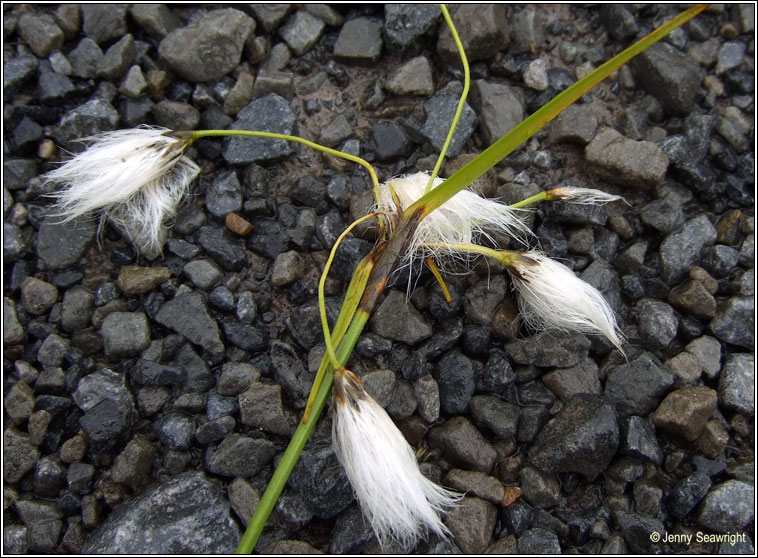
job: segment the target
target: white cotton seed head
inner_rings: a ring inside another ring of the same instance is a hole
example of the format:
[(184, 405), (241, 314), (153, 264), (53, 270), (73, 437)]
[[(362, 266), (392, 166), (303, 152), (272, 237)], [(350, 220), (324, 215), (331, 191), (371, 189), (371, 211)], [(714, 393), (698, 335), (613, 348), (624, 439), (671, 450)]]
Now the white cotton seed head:
[(439, 513), (455, 504), (460, 496), (433, 483), (420, 472), (413, 450), (382, 407), (364, 391), (358, 378), (348, 371), (335, 372), (335, 414), (333, 424), (333, 438), (336, 453), (346, 472), (361, 508), (382, 545), (394, 540), (409, 550), (420, 538), (431, 532), (444, 538), (450, 533), (440, 519)]
[(586, 188), (564, 187), (559, 187), (550, 191), (555, 200), (565, 201), (577, 204), (590, 205), (602, 204), (624, 199), (620, 196), (611, 194), (599, 190)]
[(622, 352), (623, 337), (619, 330), (612, 310), (603, 296), (598, 290), (579, 278), (567, 267), (538, 252), (528, 252), (513, 257), (513, 263), (509, 270), (519, 294), (519, 304), (522, 317), (527, 324), (537, 328), (544, 328), (587, 333), (602, 333)]
[[(463, 190), (428, 215), (419, 223), (408, 252), (408, 259), (431, 256), (438, 260), (451, 257), (456, 255), (453, 251), (442, 248), (434, 248), (426, 245), (435, 243), (452, 244), (474, 244), (482, 237), (488, 237), (487, 232), (500, 231), (512, 237), (529, 234), (529, 230), (515, 212), (507, 206), (485, 198), (469, 190)], [(429, 181), (429, 173), (420, 172), (414, 174), (391, 179), (379, 187), (379, 200), (376, 211), (392, 213), (398, 210), (391, 194), (388, 184), (394, 189), (403, 211), (424, 195), (424, 191)], [(435, 189), (444, 181), (437, 177), (434, 182)]]
[(143, 128), (108, 132), (83, 140), (91, 142), (88, 148), (45, 176), (47, 180), (63, 185), (55, 195), (58, 216), (68, 220), (93, 212), (109, 217), (133, 242), (145, 255), (157, 255), (163, 247), (166, 223), (174, 216), (179, 203), (199, 171), (198, 166), (183, 154), (189, 146), (189, 141), (166, 136), (167, 128)]

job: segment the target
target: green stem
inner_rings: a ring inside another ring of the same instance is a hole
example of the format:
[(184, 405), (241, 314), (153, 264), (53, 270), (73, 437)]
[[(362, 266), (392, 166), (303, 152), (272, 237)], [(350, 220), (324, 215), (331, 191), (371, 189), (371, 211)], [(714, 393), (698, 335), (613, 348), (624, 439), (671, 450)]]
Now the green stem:
[(518, 202), (507, 206), (512, 209), (518, 209), (523, 208), (527, 206), (545, 201), (549, 201), (551, 198), (548, 191), (543, 191)]
[(457, 193), (471, 184), (547, 124), (568, 106), (579, 98), (595, 85), (617, 70), (632, 58), (705, 9), (708, 5), (697, 5), (683, 12), (654, 31), (559, 94), (543, 107), (524, 120), (507, 134), (451, 176), (440, 185), (424, 195), (405, 211), (409, 214), (419, 209), (422, 210), (421, 219), (453, 197)]
[[(295, 432), (260, 501), (236, 550), (236, 554), (248, 554), (252, 552), (275, 505), (287, 481), (325, 406), (330, 394), (333, 382), (333, 373), (325, 356), (320, 367), (325, 368), (324, 378), (317, 395), (307, 421), (300, 423)], [(363, 329), (368, 320), (369, 314), (358, 309), (337, 351), (337, 357), (340, 363), (344, 366), (360, 336)]]
[(424, 192), (425, 194), (430, 191), (441, 167), (461, 116), (470, 86), (470, 70), (465, 51), (453, 21), (445, 5), (441, 3), (439, 6), (457, 47), (460, 56), (464, 71), (464, 88), (458, 103), (456, 111), (444, 144), (441, 150)]
[(249, 137), (257, 137), (273, 139), (277, 139), (299, 143), (307, 146), (319, 151), (354, 162), (366, 168), (370, 175), (374, 188), (374, 193), (378, 201), (378, 178), (371, 164), (359, 157), (326, 147), (299, 137), (269, 132), (241, 130), (197, 130), (199, 131), (174, 132), (174, 137), (189, 137), (194, 141), (201, 138), (210, 137), (242, 136)]

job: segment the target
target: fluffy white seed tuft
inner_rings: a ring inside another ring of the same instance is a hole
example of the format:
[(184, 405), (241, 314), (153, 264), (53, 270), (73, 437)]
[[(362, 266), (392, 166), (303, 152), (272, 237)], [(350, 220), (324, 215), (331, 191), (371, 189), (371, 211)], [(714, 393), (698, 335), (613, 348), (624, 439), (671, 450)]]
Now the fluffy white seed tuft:
[[(516, 212), (507, 206), (485, 198), (469, 190), (463, 190), (423, 219), (417, 229), (408, 252), (408, 259), (431, 256), (444, 265), (444, 259), (455, 255), (454, 251), (443, 248), (432, 248), (426, 244), (474, 244), (483, 237), (488, 238), (487, 231), (500, 231), (512, 237), (531, 234)], [(429, 177), (428, 173), (421, 172), (392, 179), (379, 186), (379, 200), (376, 211), (391, 213), (407, 208), (423, 196)], [(392, 186), (402, 207), (397, 208), (387, 184)], [(444, 181), (437, 177), (434, 182), (435, 189)]]
[(184, 154), (189, 145), (188, 141), (164, 135), (167, 129), (143, 127), (135, 129), (108, 132), (83, 140), (91, 143), (88, 148), (45, 176), (48, 181), (61, 184), (63, 188), (56, 193), (58, 215), (65, 221), (93, 212), (106, 216), (119, 228), (128, 235), (137, 248), (148, 256), (159, 255), (165, 240), (166, 224), (175, 214), (179, 203), (199, 171), (199, 167)]
[(519, 294), (519, 304), (522, 318), (531, 327), (604, 334), (623, 354), (622, 344), (624, 339), (617, 326), (614, 313), (601, 293), (596, 289), (576, 276), (572, 270), (538, 252), (528, 252), (522, 255), (515, 256), (509, 270)]
[(422, 537), (431, 532), (444, 538), (450, 533), (440, 519), (439, 512), (454, 505), (459, 498), (457, 494), (440, 487), (423, 476), (418, 467), (414, 451), (382, 407), (363, 390), (359, 379), (350, 372), (344, 370), (335, 372), (335, 413), (333, 425), (333, 437), (336, 453), (346, 472), (361, 508), (382, 546), (394, 540), (408, 550)]
[(565, 201), (577, 204), (590, 205), (602, 204), (624, 199), (620, 196), (611, 194), (599, 190), (586, 188), (570, 187), (559, 187), (550, 191), (555, 200)]

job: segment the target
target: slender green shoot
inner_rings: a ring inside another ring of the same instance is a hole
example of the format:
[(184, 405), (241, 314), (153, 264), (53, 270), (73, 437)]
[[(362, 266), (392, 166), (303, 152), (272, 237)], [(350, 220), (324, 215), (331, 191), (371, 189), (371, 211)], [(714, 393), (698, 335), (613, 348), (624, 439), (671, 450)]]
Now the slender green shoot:
[(426, 194), (431, 190), (435, 179), (439, 172), (459, 121), (467, 98), (470, 86), (470, 71), (465, 51), (453, 21), (445, 5), (439, 4), (443, 16), (451, 32), (460, 56), (464, 71), (464, 84), (463, 91), (459, 100), (458, 105), (447, 136), (439, 155), (424, 192)]
[(455, 173), (433, 190), (424, 195), (405, 211), (409, 215), (418, 209), (422, 208), (422, 218), (442, 205), (460, 191), (472, 183), (503, 159), (589, 90), (635, 56), (665, 36), (674, 29), (703, 11), (708, 6), (700, 4), (686, 10), (661, 26), (559, 94), (544, 106), (528, 117), (508, 133)]
[(302, 144), (333, 156), (339, 157), (358, 164), (367, 169), (372, 181), (375, 195), (378, 200), (378, 188), (379, 182), (373, 166), (362, 158), (320, 145), (314, 142), (295, 136), (268, 132), (241, 130), (201, 130), (197, 131), (175, 132), (175, 137), (189, 137), (194, 141), (201, 138), (210, 137), (243, 136), (285, 140)]
[[(318, 289), (319, 308), (324, 337), (326, 348), (326, 355), (335, 370), (341, 366), (338, 363), (333, 344), (332, 336), (329, 328), (326, 310), (324, 291), (325, 283), (333, 260), (337, 250), (341, 242), (354, 227), (363, 222), (380, 214), (378, 213), (370, 213), (353, 222), (338, 238), (333, 246), (320, 278)], [(317, 391), (322, 380), (317, 376), (314, 382), (314, 386), (313, 390)]]

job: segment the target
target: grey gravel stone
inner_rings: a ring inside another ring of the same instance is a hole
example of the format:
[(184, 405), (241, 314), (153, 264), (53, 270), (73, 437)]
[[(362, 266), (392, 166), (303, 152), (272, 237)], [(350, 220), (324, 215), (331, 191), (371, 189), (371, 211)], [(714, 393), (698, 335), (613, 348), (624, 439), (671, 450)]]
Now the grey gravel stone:
[[(438, 152), (443, 146), (447, 136), (450, 124), (457, 109), (458, 95), (447, 93), (439, 93), (424, 103), (426, 119), (419, 131), (432, 146)], [(448, 150), (448, 156), (452, 157), (458, 154), (476, 129), (477, 121), (477, 116), (475, 112), (469, 105), (465, 104), (459, 122)]]
[(675, 116), (686, 116), (691, 113), (703, 74), (697, 65), (680, 51), (667, 43), (662, 42), (654, 45), (647, 49), (632, 61), (631, 65), (636, 77), (644, 88), (651, 94), (659, 100), (664, 110), (668, 113)]
[(344, 22), (334, 47), (334, 56), (337, 61), (356, 64), (370, 64), (379, 58), (383, 46), (382, 31), (382, 21), (367, 17), (360, 17)]
[(720, 340), (749, 349), (754, 348), (754, 297), (732, 297), (718, 309), (715, 317), (710, 324), (710, 330)]
[(49, 14), (38, 14), (26, 13), (19, 18), (18, 27), (18, 32), (21, 37), (29, 46), (36, 56), (44, 58), (54, 50), (60, 49), (64, 39), (63, 33)]
[(117, 283), (120, 291), (126, 295), (144, 294), (148, 293), (166, 281), (171, 277), (171, 272), (168, 267), (153, 267), (131, 266), (124, 266), (119, 273)]
[(216, 449), (207, 453), (207, 464), (208, 470), (216, 474), (231, 477), (241, 476), (248, 477), (255, 475), (273, 458), (275, 451), (273, 443), (267, 440), (247, 438), (237, 434), (230, 434)]
[[(92, 99), (64, 114), (55, 132), (55, 139), (72, 152), (81, 152), (83, 146), (78, 140), (85, 137), (97, 135), (102, 132), (114, 130), (119, 122), (118, 112), (106, 101), (102, 99)], [(94, 235), (94, 228), (93, 223), (83, 227), (84, 219), (74, 220), (62, 224), (60, 218), (51, 218), (50, 225), (55, 224), (57, 237), (46, 241), (55, 240), (60, 244), (58, 259), (70, 257), (73, 249), (66, 247), (81, 245), (83, 238), (77, 238), (76, 232), (73, 238), (67, 238), (65, 232), (81, 229), (77, 236), (87, 235), (90, 240)], [(38, 256), (40, 250), (39, 245), (43, 240), (38, 239)], [(74, 263), (81, 256), (81, 252), (74, 261), (69, 263)], [(48, 268), (58, 268), (52, 266), (48, 262)]]
[(58, 298), (58, 289), (50, 283), (38, 279), (34, 277), (27, 277), (21, 285), (21, 300), (24, 310), (30, 314), (37, 315), (43, 314), (55, 304)]
[(143, 438), (135, 438), (129, 442), (121, 453), (115, 458), (111, 474), (112, 479), (116, 482), (125, 484), (133, 489), (137, 489), (149, 480), (153, 459), (156, 454), (156, 450), (151, 442)]
[(620, 453), (632, 457), (660, 465), (663, 461), (664, 455), (659, 443), (656, 437), (654, 428), (648, 420), (637, 416), (631, 416), (620, 421)]
[(87, 411), (104, 400), (115, 401), (130, 409), (134, 407), (133, 398), (127, 386), (125, 375), (103, 368), (80, 379), (76, 389), (73, 394), (73, 400), (83, 411)]
[(391, 53), (398, 55), (408, 50), (416, 50), (422, 39), (432, 34), (441, 18), (441, 12), (436, 6), (420, 4), (387, 4), (384, 11), (384, 32), (387, 42), (387, 46)]
[(148, 35), (157, 40), (161, 40), (167, 35), (182, 25), (181, 21), (166, 5), (160, 4), (134, 4), (130, 6), (129, 13), (132, 17)]
[(28, 384), (22, 381), (14, 383), (3, 399), (6, 412), (14, 424), (20, 424), (26, 421), (33, 412), (35, 403), (34, 392)]
[(114, 4), (109, 6), (103, 5), (91, 4), (82, 6), (83, 31), (89, 37), (98, 43), (104, 43), (121, 37), (127, 33), (126, 20), (127, 4)]
[(90, 291), (83, 287), (77, 286), (66, 291), (63, 297), (60, 322), (63, 329), (69, 332), (74, 332), (85, 328), (89, 323), (91, 318), (94, 301), (94, 295)]
[(164, 127), (175, 130), (189, 130), (197, 127), (200, 120), (200, 113), (196, 108), (188, 103), (167, 100), (163, 100), (152, 107), (152, 113), (157, 124)]
[(717, 396), (715, 391), (704, 386), (694, 386), (679, 389), (672, 392), (661, 402), (653, 416), (653, 421), (656, 426), (673, 434), (681, 436), (690, 441), (697, 439), (702, 433), (706, 423), (716, 409), (717, 401)]
[(590, 340), (582, 334), (574, 334), (557, 336), (549, 331), (524, 339), (518, 339), (506, 344), (506, 350), (513, 361), (519, 364), (528, 364), (543, 367), (554, 367), (565, 368), (577, 365), (586, 356), (590, 346)]
[(685, 222), (681, 230), (668, 234), (660, 246), (661, 264), (662, 262), (661, 275), (662, 279), (671, 285), (680, 281), (694, 265), (698, 263), (704, 247), (714, 244), (717, 237), (717, 231), (705, 214)]
[(559, 504), (561, 500), (561, 495), (560, 486), (555, 476), (545, 473), (531, 466), (526, 466), (519, 473), (519, 486), (522, 490), (524, 499), (536, 508), (550, 508)]
[(127, 34), (107, 50), (98, 68), (98, 72), (100, 76), (110, 79), (117, 80), (122, 78), (128, 69), (134, 63), (136, 54), (136, 49), (133, 38), (131, 34)]
[(175, 331), (212, 354), (219, 355), (223, 354), (224, 347), (220, 337), (217, 323), (209, 314), (204, 298), (198, 293), (186, 293), (177, 296), (163, 305), (156, 315), (155, 320), (162, 325)]
[(619, 431), (612, 405), (603, 397), (592, 394), (579, 394), (570, 399), (562, 411), (542, 429), (529, 453), (529, 461), (541, 470), (548, 472), (578, 472), (589, 479), (595, 478), (610, 462), (619, 444)]
[(493, 143), (508, 132), (524, 119), (525, 112), (523, 92), (516, 88), (479, 79), (474, 81), (472, 88), (472, 102), (480, 118), (479, 127), (484, 140), (488, 144)]
[(538, 52), (543, 46), (545, 41), (544, 26), (544, 19), (540, 11), (531, 7), (526, 7), (511, 17), (509, 26), (511, 43), (508, 48), (508, 52), (515, 54)]
[(617, 512), (614, 516), (615, 522), (620, 530), (625, 541), (633, 553), (646, 554), (653, 553), (658, 546), (657, 544), (651, 541), (651, 533), (665, 533), (665, 527), (660, 521), (643, 514), (635, 513)]
[[(295, 120), (295, 115), (289, 103), (279, 95), (269, 95), (255, 100), (239, 112), (235, 121), (230, 128), (235, 129), (252, 129), (289, 135), (294, 134)], [(223, 156), (226, 161), (232, 164), (246, 164), (262, 161), (273, 160), (291, 154), (294, 150), (291, 144), (284, 140), (272, 140), (264, 138), (232, 138), (224, 138)]]
[(706, 496), (696, 518), (698, 524), (710, 530), (722, 533), (730, 533), (743, 528), (754, 520), (754, 487), (750, 484), (737, 480), (729, 480), (712, 488)]
[(608, 373), (604, 393), (605, 397), (616, 404), (616, 411), (620, 418), (633, 415), (645, 416), (655, 409), (664, 395), (674, 383), (674, 376), (663, 368), (660, 363), (650, 353), (645, 353), (630, 362), (611, 369)]
[(406, 343), (412, 345), (429, 338), (432, 334), (432, 328), (423, 318), (421, 314), (405, 299), (405, 295), (401, 291), (391, 290), (380, 304), (370, 319), (369, 324), (373, 332), (385, 338)]
[[(210, 11), (207, 15), (185, 27), (177, 29), (165, 37), (159, 45), (159, 56), (167, 62), (171, 69), (186, 79), (193, 82), (205, 82), (219, 79), (232, 70), (239, 64), (245, 42), (255, 29), (255, 21), (241, 11), (231, 8)], [(197, 60), (204, 60), (201, 65)]]
[(245, 391), (251, 383), (257, 381), (260, 377), (260, 371), (252, 364), (240, 362), (227, 362), (223, 364), (216, 388), (219, 395), (228, 396), (235, 396)]
[(282, 436), (290, 436), (294, 430), (296, 421), (294, 414), (284, 407), (282, 400), (282, 390), (280, 386), (271, 384), (265, 384), (257, 381), (250, 384), (247, 390), (239, 395), (239, 404), (241, 419), (243, 424)]
[[(230, 515), (229, 504), (219, 488), (200, 472), (189, 472), (175, 477), (123, 504), (89, 535), (82, 549), (83, 553), (162, 553), (232, 553), (239, 542), (240, 533), (239, 528)], [(165, 513), (170, 506), (172, 513)]]
[(442, 410), (451, 415), (464, 414), (468, 409), (470, 401), (476, 390), (476, 373), (472, 361), (456, 349), (445, 354), (439, 361), (435, 367), (435, 376), (439, 384), (440, 405)]
[(601, 387), (598, 375), (598, 367), (592, 359), (586, 358), (576, 365), (569, 368), (553, 370), (542, 377), (542, 382), (559, 398), (565, 402), (572, 396), (578, 393), (590, 393), (601, 394)]
[(153, 429), (158, 440), (170, 449), (181, 451), (186, 451), (191, 448), (195, 427), (194, 418), (190, 415), (180, 411), (172, 411), (159, 417), (154, 424)]
[(19, 482), (26, 473), (33, 469), (40, 455), (40, 451), (31, 443), (28, 434), (10, 427), (4, 431), (3, 440), (3, 477), (5, 482), (12, 483)]
[(203, 290), (208, 290), (218, 283), (223, 277), (223, 271), (211, 261), (206, 259), (198, 259), (191, 261), (184, 265), (183, 270), (194, 286)]
[(418, 95), (429, 96), (434, 93), (434, 84), (432, 74), (432, 67), (430, 61), (425, 56), (418, 56), (410, 60), (397, 68), (388, 74), (385, 88), (391, 93), (395, 95)]
[(213, 182), (207, 192), (206, 197), (206, 207), (211, 214), (220, 218), (224, 218), (228, 214), (234, 212), (239, 212), (242, 208), (242, 188), (237, 177), (236, 172), (230, 171), (222, 175)]
[(556, 534), (546, 529), (540, 528), (533, 528), (524, 532), (518, 539), (518, 552), (521, 554), (561, 554), (561, 549), (560, 544)]
[(721, 345), (715, 338), (708, 336), (702, 336), (692, 341), (686, 345), (685, 350), (696, 358), (704, 374), (710, 378), (715, 378), (721, 368)]
[(679, 321), (673, 308), (667, 304), (663, 302), (651, 299), (643, 299), (637, 303), (638, 324), (640, 336), (647, 348), (653, 350), (666, 348), (676, 336)]
[(460, 467), (485, 473), (489, 473), (494, 466), (497, 455), (495, 450), (490, 443), (486, 441), (482, 435), (467, 418), (459, 416), (446, 421), (443, 425), (431, 429), (428, 435), (428, 439), (433, 446), (438, 447), (446, 458)]
[(336, 147), (349, 137), (352, 135), (353, 130), (344, 114), (340, 114), (320, 131), (320, 142), (328, 147)]
[(297, 11), (283, 26), (279, 28), (279, 33), (293, 52), (299, 56), (305, 54), (319, 39), (325, 27), (325, 22), (321, 19), (305, 11)]
[(733, 353), (727, 357), (723, 368), (720, 373), (718, 387), (719, 401), (724, 408), (751, 416), (755, 415), (755, 408), (754, 395), (755, 391), (754, 364), (754, 355), (745, 353)]
[(601, 128), (595, 135), (591, 142), (585, 147), (585, 156), (588, 162), (593, 165), (603, 178), (619, 184), (643, 188), (651, 188), (662, 183), (668, 166), (668, 159), (662, 149), (653, 143), (642, 141), (635, 141), (623, 136), (611, 128)]
[(680, 519), (686, 517), (704, 497), (712, 485), (710, 478), (702, 472), (697, 472), (680, 481), (671, 491), (668, 507), (669, 513), (675, 518)]
[(30, 552), (49, 553), (55, 549), (62, 529), (61, 513), (52, 503), (29, 500), (20, 500), (15, 503), (16, 510), (27, 528), (27, 540)]
[(551, 142), (558, 143), (575, 143), (581, 145), (586, 145), (591, 141), (595, 134), (598, 124), (597, 119), (590, 108), (586, 106), (573, 104), (569, 106), (548, 125), (547, 130), (548, 136)]
[(19, 323), (16, 311), (16, 306), (14, 301), (8, 297), (4, 297), (3, 302), (3, 340), (4, 344), (9, 345), (20, 343), (24, 338), (24, 330), (21, 324)]
[(497, 517), (497, 509), (493, 504), (472, 496), (464, 496), (457, 506), (449, 512), (444, 524), (449, 528), (455, 542), (462, 552), (468, 554), (481, 554), (488, 546)]
[(133, 414), (133, 406), (128, 406), (122, 402), (109, 399), (102, 399), (86, 411), (84, 415), (80, 418), (79, 422), (89, 441), (90, 448), (93, 453), (108, 453), (117, 451), (126, 443)]
[(145, 349), (150, 345), (150, 327), (146, 314), (139, 312), (113, 312), (104, 319), (100, 331), (103, 341), (104, 351), (107, 357), (116, 357), (135, 356)]
[(28, 547), (28, 530), (25, 526), (12, 524), (3, 527), (3, 547), (4, 551), (10, 554), (23, 554), (27, 553)]
[(89, 38), (85, 37), (79, 41), (77, 45), (72, 51), (68, 53), (68, 59), (72, 66), (72, 72), (74, 76), (81, 78), (88, 79), (96, 77), (104, 56), (102, 51), (96, 42)]
[[(503, 5), (484, 5), (464, 4), (457, 7), (452, 13), (452, 17), (468, 58), (470, 62), (489, 59), (497, 52), (506, 48), (510, 43), (509, 26)], [(437, 44), (437, 52), (444, 61), (452, 65), (459, 64), (460, 57), (451, 33), (448, 27), (444, 26), (439, 33)]]

